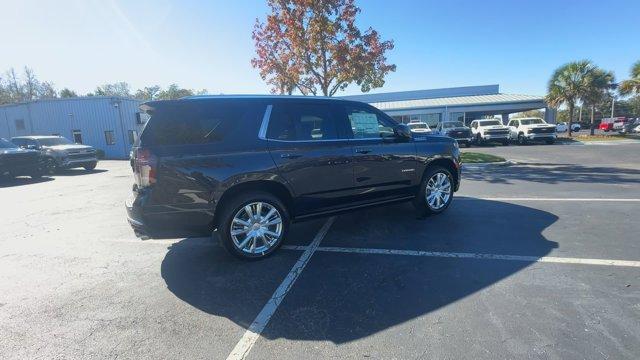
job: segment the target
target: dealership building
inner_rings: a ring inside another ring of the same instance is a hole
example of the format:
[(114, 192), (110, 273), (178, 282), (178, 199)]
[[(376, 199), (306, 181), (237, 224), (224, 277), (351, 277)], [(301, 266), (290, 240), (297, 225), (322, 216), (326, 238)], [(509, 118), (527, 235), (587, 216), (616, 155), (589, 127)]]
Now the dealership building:
[(413, 121), (422, 121), (434, 128), (440, 121), (459, 121), (468, 125), (472, 120), (489, 117), (499, 117), (506, 125), (510, 114), (531, 110), (544, 109), (545, 120), (550, 123), (555, 123), (556, 111), (548, 108), (542, 96), (500, 93), (498, 85), (475, 86), (435, 89), (346, 96), (341, 98), (366, 102), (385, 112), (397, 120), (406, 123)]
[[(7, 138), (26, 135), (61, 135), (77, 143), (87, 144), (104, 151), (106, 158), (115, 159), (126, 159), (143, 126), (144, 118), (139, 109), (140, 101), (134, 99), (118, 97), (78, 97), (73, 98), (42, 100), (0, 106), (0, 137)], [(544, 109), (546, 122), (555, 123), (555, 111), (548, 108), (542, 96), (499, 93), (499, 85), (476, 86), (345, 96), (341, 98), (369, 103), (401, 122), (422, 121), (434, 127), (441, 121), (459, 121), (469, 124), (472, 120), (487, 117), (500, 117), (506, 125), (510, 114), (536, 109)]]
[(130, 148), (137, 138), (142, 128), (143, 121), (138, 109), (140, 102), (133, 99), (117, 97), (78, 97), (72, 98), (39, 100), (28, 102), (0, 106), (0, 137), (9, 139), (16, 136), (33, 135), (61, 135), (74, 142), (89, 145), (104, 151), (106, 159), (128, 159)]

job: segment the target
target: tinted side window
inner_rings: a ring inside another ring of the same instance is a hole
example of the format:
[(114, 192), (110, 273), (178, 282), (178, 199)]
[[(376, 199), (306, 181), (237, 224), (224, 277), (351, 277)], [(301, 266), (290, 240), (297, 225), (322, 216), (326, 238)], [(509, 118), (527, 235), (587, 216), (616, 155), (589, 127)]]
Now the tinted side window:
[(151, 117), (141, 136), (141, 142), (148, 144), (163, 145), (203, 144), (220, 141), (234, 128), (234, 123), (238, 123), (251, 108), (250, 104), (245, 104), (241, 102), (225, 101), (216, 101), (214, 102), (200, 103), (196, 102), (161, 106), (156, 110), (151, 112)]
[(26, 146), (25, 143), (26, 145), (25, 139), (12, 139), (11, 141), (17, 146), (22, 147)]
[(267, 132), (267, 138), (276, 140), (287, 141), (306, 141), (338, 139), (335, 120), (332, 116), (328, 105), (318, 104), (277, 104), (274, 107), (269, 120), (269, 126)]
[(374, 111), (374, 110), (363, 107), (348, 105), (344, 107), (349, 120), (354, 139), (371, 138), (394, 137), (394, 132), (393, 128), (395, 125), (392, 121)]

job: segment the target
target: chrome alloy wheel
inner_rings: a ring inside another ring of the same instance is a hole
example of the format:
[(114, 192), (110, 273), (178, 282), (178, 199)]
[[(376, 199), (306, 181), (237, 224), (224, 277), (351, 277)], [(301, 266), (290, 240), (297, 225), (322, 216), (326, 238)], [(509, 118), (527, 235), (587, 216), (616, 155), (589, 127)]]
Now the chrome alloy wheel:
[(230, 228), (230, 234), (236, 248), (248, 254), (259, 254), (265, 252), (278, 243), (283, 231), (283, 224), (281, 214), (275, 207), (268, 203), (264, 202), (254, 202), (243, 206), (234, 216)]
[(451, 196), (451, 182), (448, 176), (445, 173), (439, 172), (435, 174), (428, 180), (425, 193), (426, 200), (430, 208), (434, 210), (440, 210), (447, 204)]

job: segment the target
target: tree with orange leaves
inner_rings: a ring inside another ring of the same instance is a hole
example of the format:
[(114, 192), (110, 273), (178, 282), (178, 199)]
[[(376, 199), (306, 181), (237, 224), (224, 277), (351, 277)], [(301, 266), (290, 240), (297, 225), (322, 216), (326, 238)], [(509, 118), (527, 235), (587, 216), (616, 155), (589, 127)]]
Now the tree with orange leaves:
[(378, 32), (370, 28), (363, 32), (355, 24), (356, 15), (361, 11), (352, 0), (267, 0), (271, 11), (265, 22), (256, 21), (253, 33), (256, 49), (256, 57), (252, 59), (253, 67), (259, 69), (261, 78), (272, 86), (272, 92), (282, 94), (291, 94), (296, 90), (305, 95), (316, 95), (333, 96), (337, 91), (345, 89), (349, 84), (355, 83), (365, 92), (383, 86), (385, 76), (396, 69), (395, 65), (387, 63), (386, 52), (394, 47), (393, 40), (383, 41)]

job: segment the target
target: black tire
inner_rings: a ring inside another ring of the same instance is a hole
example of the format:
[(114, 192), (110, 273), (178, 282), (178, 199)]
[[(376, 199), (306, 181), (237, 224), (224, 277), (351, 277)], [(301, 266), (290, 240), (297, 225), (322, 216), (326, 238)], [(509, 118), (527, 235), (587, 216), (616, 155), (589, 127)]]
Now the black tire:
[[(419, 191), (413, 202), (413, 206), (417, 209), (418, 215), (422, 217), (436, 215), (445, 211), (452, 201), (454, 193), (454, 179), (450, 171), (446, 168), (439, 166), (430, 166), (425, 172), (421, 182)], [(430, 179), (439, 173), (443, 173), (448, 178), (450, 185), (450, 195), (448, 199), (441, 208), (436, 209), (430, 206), (427, 200), (427, 185)]]
[[(289, 229), (290, 217), (286, 207), (279, 199), (270, 193), (258, 191), (251, 191), (253, 192), (242, 193), (235, 196), (224, 203), (219, 216), (217, 224), (217, 231), (223, 246), (227, 252), (236, 257), (243, 260), (258, 260), (267, 257), (280, 247), (283, 241), (286, 237)], [(260, 202), (267, 203), (277, 209), (282, 220), (282, 227), (281, 235), (269, 249), (259, 253), (247, 253), (238, 248), (234, 242), (231, 233), (231, 228), (234, 217), (239, 211), (247, 205), (254, 202)]]
[(56, 165), (56, 161), (52, 158), (47, 158), (45, 161), (45, 169), (44, 171), (48, 174), (53, 174), (58, 170)]
[(503, 146), (508, 146), (510, 145), (509, 140), (503, 140), (502, 143)]
[(39, 172), (33, 173), (29, 175), (32, 179), (39, 179), (43, 177), (44, 173), (40, 171)]
[(555, 143), (555, 139), (548, 139), (550, 140), (546, 140), (546, 144), (551, 145)]
[(518, 136), (517, 141), (519, 145), (525, 145), (527, 143), (526, 139), (522, 133), (521, 132)]
[(95, 169), (97, 165), (97, 162), (94, 162), (86, 164), (83, 167), (85, 170), (90, 171)]

